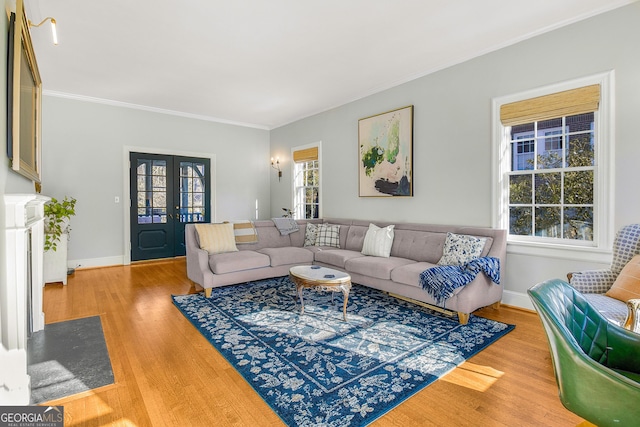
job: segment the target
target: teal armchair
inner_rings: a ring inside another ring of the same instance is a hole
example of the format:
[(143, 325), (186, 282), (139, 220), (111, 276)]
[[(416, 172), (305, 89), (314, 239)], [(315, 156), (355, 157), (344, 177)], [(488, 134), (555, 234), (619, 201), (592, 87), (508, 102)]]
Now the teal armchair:
[(565, 281), (554, 279), (536, 285), (529, 289), (528, 293), (540, 317), (549, 342), (553, 365), (561, 402), (567, 409), (599, 427), (640, 425), (640, 335), (610, 323), (577, 291)]

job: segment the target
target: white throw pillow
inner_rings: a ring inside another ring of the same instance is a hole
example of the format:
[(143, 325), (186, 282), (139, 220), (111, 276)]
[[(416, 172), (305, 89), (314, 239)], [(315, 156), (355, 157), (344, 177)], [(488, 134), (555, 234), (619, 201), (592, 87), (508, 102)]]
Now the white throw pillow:
[(205, 250), (210, 254), (239, 251), (236, 246), (233, 223), (216, 224), (204, 224), (200, 223), (195, 225), (200, 245), (200, 248)]
[(321, 224), (318, 225), (316, 237), (315, 246), (326, 246), (340, 248), (339, 234), (340, 226), (341, 225)]
[(460, 235), (448, 232), (443, 250), (443, 254), (441, 258), (438, 262), (438, 265), (464, 265), (476, 258), (480, 257), (484, 248), (487, 239), (466, 235)]
[(361, 253), (364, 255), (383, 257), (389, 257), (394, 237), (394, 225), (390, 225), (386, 227), (381, 228), (373, 224), (370, 224), (364, 240), (363, 247)]

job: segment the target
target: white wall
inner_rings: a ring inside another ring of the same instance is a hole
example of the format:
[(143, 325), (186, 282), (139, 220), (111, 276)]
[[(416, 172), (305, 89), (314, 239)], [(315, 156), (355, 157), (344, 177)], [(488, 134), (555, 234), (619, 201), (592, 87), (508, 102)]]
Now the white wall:
[[(324, 217), (345, 217), (488, 226), (492, 225), (491, 138), (491, 102), (493, 98), (615, 69), (615, 127), (616, 137), (614, 230), (627, 223), (640, 222), (640, 193), (636, 188), (640, 178), (640, 144), (638, 140), (637, 119), (640, 114), (640, 57), (637, 53), (637, 42), (640, 38), (640, 2), (548, 33), (454, 66), (391, 89), (273, 130), (271, 134), (271, 155), (283, 157), (292, 147), (321, 140), (323, 144), (323, 189)], [(401, 199), (377, 198), (359, 198), (357, 186), (357, 119), (414, 104), (414, 197)], [(577, 253), (565, 259), (549, 256), (529, 256), (509, 252), (503, 277), (506, 303), (531, 307), (525, 291), (537, 282), (554, 277), (565, 277), (567, 271), (605, 267), (610, 259), (610, 255), (585, 263)], [(290, 205), (291, 173), (285, 173), (282, 182), (271, 180), (271, 215), (279, 215), (280, 207)]]
[[(42, 194), (59, 198), (69, 195), (77, 198), (76, 215), (71, 221), (71, 239), (69, 243), (69, 264), (87, 266), (118, 264), (126, 259), (124, 252), (125, 237), (124, 232), (125, 211), (128, 201), (124, 200), (125, 172), (124, 161), (126, 148), (133, 147), (154, 152), (181, 154), (200, 154), (204, 157), (215, 157), (212, 179), (216, 188), (212, 221), (240, 219), (255, 219), (255, 204), (258, 199), (261, 217), (268, 217), (270, 212), (269, 187), (269, 132), (263, 130), (205, 121), (128, 108), (52, 96), (43, 96), (43, 159)], [(116, 195), (122, 200), (118, 205), (114, 202)]]

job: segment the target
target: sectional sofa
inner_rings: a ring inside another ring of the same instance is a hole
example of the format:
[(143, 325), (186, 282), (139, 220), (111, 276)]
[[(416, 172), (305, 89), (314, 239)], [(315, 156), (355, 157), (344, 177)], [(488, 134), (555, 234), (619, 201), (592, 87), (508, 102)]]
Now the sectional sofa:
[[(420, 274), (431, 267), (435, 267), (442, 256), (448, 233), (483, 238), (484, 246), (480, 256), (498, 258), (503, 269), (506, 256), (506, 231), (492, 228), (373, 221), (329, 218), (322, 220), (297, 221), (300, 230), (283, 236), (271, 220), (255, 221), (258, 238), (256, 243), (236, 245), (237, 251), (211, 254), (200, 247), (200, 240), (194, 224), (187, 224), (186, 229), (187, 274), (190, 279), (205, 289), (205, 296), (210, 297), (212, 288), (250, 281), (287, 275), (291, 266), (317, 264), (350, 273), (353, 283), (375, 288), (400, 298), (427, 305), (450, 314), (457, 314), (460, 322), (466, 324), (470, 313), (482, 307), (500, 304), (503, 288), (484, 274), (478, 274), (473, 281), (456, 289), (451, 297), (439, 303), (420, 286)], [(389, 257), (364, 255), (361, 250), (371, 223), (380, 228), (393, 225), (393, 239)], [(339, 225), (339, 242), (332, 246), (305, 246), (306, 228), (324, 224)]]

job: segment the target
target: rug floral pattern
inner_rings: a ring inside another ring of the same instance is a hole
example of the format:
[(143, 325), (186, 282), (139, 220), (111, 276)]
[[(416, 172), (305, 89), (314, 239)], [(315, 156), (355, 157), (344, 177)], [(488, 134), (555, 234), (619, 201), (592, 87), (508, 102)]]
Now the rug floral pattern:
[(457, 321), (426, 309), (391, 297), (375, 289), (354, 285), (350, 293), (346, 323), (342, 318), (342, 295), (305, 290), (305, 313), (300, 315), (300, 303), (295, 297), (295, 288), (287, 276), (239, 285), (213, 289), (212, 297), (207, 300), (202, 293), (173, 297), (174, 303), (191, 322), (242, 375), (288, 426), (365, 426), (513, 329), (513, 326), (471, 315), (468, 325), (460, 325)]

